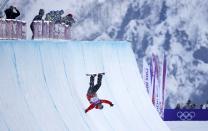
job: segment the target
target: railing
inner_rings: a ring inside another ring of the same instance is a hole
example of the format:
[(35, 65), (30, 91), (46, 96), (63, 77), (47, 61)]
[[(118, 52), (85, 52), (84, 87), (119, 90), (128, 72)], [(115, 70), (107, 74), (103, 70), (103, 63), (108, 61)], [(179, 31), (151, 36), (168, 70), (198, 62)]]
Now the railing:
[(165, 109), (164, 116), (164, 120), (167, 121), (208, 121), (208, 109), (177, 109), (179, 110), (175, 109)]
[(4, 19), (0, 19), (0, 39), (26, 39), (26, 22), (17, 20)]
[(63, 39), (67, 40), (71, 38), (70, 30), (70, 26), (68, 26), (65, 24), (54, 24), (53, 22), (47, 21), (34, 21), (33, 25), (34, 29), (34, 37), (32, 38), (37, 39)]
[[(54, 24), (53, 22), (47, 21), (35, 21), (33, 22), (34, 32), (33, 39), (60, 39), (67, 40), (71, 39), (71, 33), (70, 26), (69, 26), (65, 24)], [(7, 40), (26, 39), (26, 34), (27, 36), (26, 29), (26, 22), (17, 20), (4, 19), (0, 19), (0, 40)]]

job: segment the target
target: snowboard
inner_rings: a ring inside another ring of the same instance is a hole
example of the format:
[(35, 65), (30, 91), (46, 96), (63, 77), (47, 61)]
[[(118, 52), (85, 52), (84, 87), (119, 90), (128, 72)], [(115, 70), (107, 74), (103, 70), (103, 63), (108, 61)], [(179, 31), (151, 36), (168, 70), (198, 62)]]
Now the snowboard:
[(97, 74), (93, 73), (92, 74), (90, 73), (86, 74), (86, 76), (95, 76), (99, 74), (104, 75), (105, 75), (105, 72), (100, 72), (102, 73), (95, 73)]

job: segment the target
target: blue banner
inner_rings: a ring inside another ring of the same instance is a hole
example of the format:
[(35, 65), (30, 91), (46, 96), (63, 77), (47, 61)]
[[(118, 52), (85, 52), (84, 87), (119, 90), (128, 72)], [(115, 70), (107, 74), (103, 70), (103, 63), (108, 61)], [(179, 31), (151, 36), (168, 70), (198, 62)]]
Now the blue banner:
[(198, 109), (177, 109), (179, 110), (175, 109), (165, 109), (164, 114), (164, 121), (207, 121), (208, 119), (208, 110)]

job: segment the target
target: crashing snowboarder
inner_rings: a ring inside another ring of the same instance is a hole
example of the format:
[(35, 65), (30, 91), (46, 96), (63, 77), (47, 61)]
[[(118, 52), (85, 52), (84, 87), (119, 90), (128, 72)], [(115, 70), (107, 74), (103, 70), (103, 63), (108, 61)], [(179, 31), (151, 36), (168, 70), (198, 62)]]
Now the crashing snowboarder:
[(113, 104), (112, 102), (108, 100), (100, 99), (96, 96), (98, 95), (96, 94), (101, 85), (102, 81), (102, 78), (105, 73), (99, 73), (97, 76), (97, 83), (98, 84), (94, 85), (94, 81), (96, 74), (90, 74), (90, 86), (87, 92), (87, 98), (90, 104), (90, 105), (86, 110), (85, 108), (85, 113), (86, 113), (94, 108), (99, 109), (103, 109), (103, 105), (102, 105), (103, 103), (108, 104), (109, 104), (112, 108)]

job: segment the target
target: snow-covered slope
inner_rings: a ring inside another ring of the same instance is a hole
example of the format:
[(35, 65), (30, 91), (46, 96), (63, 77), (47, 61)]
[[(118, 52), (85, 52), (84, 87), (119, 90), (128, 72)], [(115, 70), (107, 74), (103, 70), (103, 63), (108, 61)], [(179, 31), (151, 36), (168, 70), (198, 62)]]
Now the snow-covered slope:
[[(152, 105), (144, 87), (130, 43), (124, 42), (103, 41), (92, 42), (82, 41), (84, 42), (54, 41), (0, 41), (0, 117), (0, 131), (35, 131), (39, 130), (46, 131), (63, 131), (67, 130), (78, 131), (125, 131), (129, 130), (134, 131), (142, 130), (147, 131), (168, 131), (169, 129), (161, 119)], [(103, 79), (102, 86), (98, 92), (99, 98), (110, 99), (114, 104), (113, 108), (105, 104), (104, 110), (92, 110), (85, 115), (84, 110), (89, 104), (86, 98), (86, 94), (89, 82), (89, 78), (85, 73), (107, 72)]]
[(208, 121), (167, 121), (165, 122), (171, 130), (172, 131), (207, 131), (208, 127)]
[[(178, 103), (186, 102), (190, 98), (198, 104), (203, 103), (208, 99), (207, 80), (208, 82), (208, 61), (207, 57), (208, 47), (208, 12), (207, 8), (208, 4), (207, 0), (128, 0), (49, 0), (10, 0), (10, 4), (14, 4), (21, 10), (22, 14), (20, 18), (26, 20), (29, 24), (33, 17), (37, 14), (39, 9), (44, 8), (46, 13), (52, 10), (64, 9), (65, 13), (71, 12), (75, 16), (77, 23), (73, 28), (73, 39), (78, 40), (126, 40), (132, 43), (132, 46), (136, 56), (139, 68), (142, 69), (142, 59), (144, 58), (148, 59), (153, 52), (161, 56), (165, 51), (168, 56), (168, 74), (167, 85), (168, 92), (167, 107), (174, 107)], [(31, 37), (31, 32), (27, 35)], [(30, 30), (28, 25), (28, 31)]]

